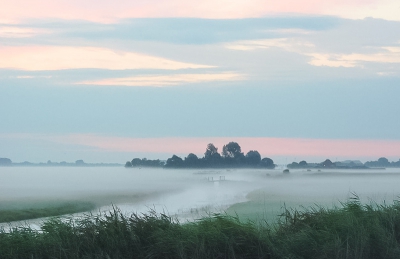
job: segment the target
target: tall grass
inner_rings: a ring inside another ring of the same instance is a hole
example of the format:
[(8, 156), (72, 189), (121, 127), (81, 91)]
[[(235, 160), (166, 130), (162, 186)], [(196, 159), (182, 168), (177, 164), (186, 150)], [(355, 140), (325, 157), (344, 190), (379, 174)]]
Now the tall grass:
[(54, 218), (44, 222), (41, 230), (37, 231), (27, 228), (14, 228), (10, 232), (0, 231), (0, 258), (367, 258), (400, 258), (400, 205), (396, 203), (391, 205), (381, 205), (375, 204), (363, 205), (357, 199), (343, 204), (340, 208), (327, 209), (322, 207), (316, 207), (301, 211), (286, 209), (276, 225), (258, 224), (251, 222), (242, 223), (237, 217), (218, 214), (203, 218), (195, 222), (180, 223), (167, 215), (153, 212), (146, 214), (125, 216), (117, 209), (104, 215), (90, 215), (77, 219), (70, 218), (64, 219)]
[(400, 204), (396, 203), (390, 206), (372, 203), (367, 205), (362, 205), (357, 198), (344, 204), (342, 208), (326, 209), (322, 207), (313, 208), (303, 212), (286, 210), (274, 234), (275, 235), (274, 246), (280, 248), (275, 251), (279, 259), (288, 255), (296, 255), (297, 258), (400, 258)]

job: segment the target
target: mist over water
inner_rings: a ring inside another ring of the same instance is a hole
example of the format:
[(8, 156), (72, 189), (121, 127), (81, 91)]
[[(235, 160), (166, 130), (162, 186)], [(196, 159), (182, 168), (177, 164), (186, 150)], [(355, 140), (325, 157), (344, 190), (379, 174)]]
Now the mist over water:
[[(143, 169), (72, 167), (2, 167), (0, 171), (0, 210), (31, 208), (65, 202), (89, 202), (94, 204), (97, 211), (104, 211), (112, 209), (112, 205), (119, 207), (124, 213), (145, 213), (152, 209), (158, 212), (163, 212), (181, 219), (195, 219), (210, 213), (225, 211), (233, 204), (240, 204), (249, 200), (260, 200), (264, 202), (254, 205), (266, 210), (273, 203), (278, 206), (285, 204), (297, 206), (302, 205), (319, 204), (325, 206), (338, 205), (340, 201), (345, 201), (355, 193), (359, 196), (362, 202), (375, 201), (379, 203), (396, 201), (400, 194), (400, 169), (372, 170), (335, 170), (318, 172), (314, 170), (310, 172), (303, 170), (291, 170), (290, 174), (284, 175), (281, 170), (227, 169), (192, 170)], [(280, 209), (275, 208), (274, 213), (278, 213)], [(219, 181), (223, 176), (225, 180)]]

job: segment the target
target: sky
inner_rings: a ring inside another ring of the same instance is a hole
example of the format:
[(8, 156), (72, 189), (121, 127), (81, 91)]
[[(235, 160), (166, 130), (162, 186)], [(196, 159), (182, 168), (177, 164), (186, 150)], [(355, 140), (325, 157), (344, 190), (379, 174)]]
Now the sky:
[(233, 141), (240, 143), (243, 152), (255, 150), (279, 163), (306, 160), (310, 162), (320, 162), (327, 158), (334, 160), (358, 159), (362, 161), (375, 160), (383, 156), (394, 162), (400, 159), (400, 22), (400, 2), (396, 0), (285, 0), (279, 1), (257, 0), (206, 0), (202, 1), (182, 0), (113, 1), (97, 0), (78, 1), (74, 0), (0, 0), (0, 157), (6, 157), (15, 162), (75, 161), (124, 163), (133, 158), (166, 159), (174, 154), (184, 157), (191, 152), (202, 157), (208, 143), (214, 143), (221, 151), (224, 144)]

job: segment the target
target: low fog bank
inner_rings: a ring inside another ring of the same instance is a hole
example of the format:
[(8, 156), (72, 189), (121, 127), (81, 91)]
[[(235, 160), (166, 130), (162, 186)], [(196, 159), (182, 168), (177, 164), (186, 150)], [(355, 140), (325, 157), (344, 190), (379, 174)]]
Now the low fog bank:
[[(244, 200), (245, 195), (255, 188), (254, 174), (247, 175), (237, 171), (223, 170), (181, 170), (118, 168), (33, 168), (4, 168), (0, 173), (0, 210), (14, 210), (56, 205), (57, 203), (76, 202), (90, 202), (95, 204), (98, 210), (105, 210), (110, 209), (112, 205), (117, 206), (127, 212), (145, 212), (151, 209), (167, 211), (173, 214), (185, 213), (196, 210), (211, 210), (216, 207), (225, 208), (229, 204)], [(219, 177), (226, 177), (224, 181), (219, 181)]]
[(183, 188), (185, 185), (194, 181), (188, 174), (183, 174), (180, 172), (168, 172), (162, 169), (140, 170), (128, 170), (122, 167), (118, 168), (33, 168), (6, 168), (0, 172), (0, 202), (4, 204), (12, 202), (17, 203), (28, 201), (64, 201), (82, 200), (94, 202), (99, 205), (114, 204), (124, 201), (134, 200), (146, 197), (150, 197), (158, 194), (177, 191)]
[(303, 170), (291, 170), (291, 177), (286, 180), (277, 180), (276, 185), (266, 186), (272, 193), (292, 197), (296, 197), (303, 199), (315, 200), (317, 202), (332, 200), (332, 202), (345, 201), (350, 198), (354, 198), (358, 196), (362, 202), (368, 202), (372, 200), (377, 202), (390, 201), (399, 199), (400, 191), (399, 183), (400, 183), (400, 168), (394, 168), (392, 169), (349, 170), (314, 170), (310, 172), (306, 172)]
[(372, 200), (379, 202), (391, 202), (398, 199), (400, 192), (400, 169), (358, 171), (352, 170), (311, 171), (303, 170), (291, 170), (289, 174), (283, 174), (281, 170), (228, 169), (191, 170), (119, 168), (5, 168), (0, 171), (0, 210), (21, 209), (48, 206), (64, 202), (89, 202), (95, 205), (95, 211), (106, 211), (112, 209), (113, 205), (118, 207), (125, 213), (145, 213), (151, 210), (163, 212), (181, 219), (195, 219), (210, 213), (221, 212), (226, 210), (230, 213), (237, 213), (244, 216), (260, 212), (264, 213), (279, 214), (283, 205), (296, 206), (318, 204), (326, 206), (338, 205), (340, 201), (345, 201), (357, 194), (363, 203)]

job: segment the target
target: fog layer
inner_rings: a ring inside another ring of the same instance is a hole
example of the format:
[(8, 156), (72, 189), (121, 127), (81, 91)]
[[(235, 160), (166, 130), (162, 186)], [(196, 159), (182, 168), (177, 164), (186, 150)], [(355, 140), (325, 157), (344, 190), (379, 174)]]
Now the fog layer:
[(346, 200), (356, 194), (365, 202), (369, 199), (379, 202), (397, 200), (400, 190), (400, 169), (349, 171), (293, 171), (289, 174), (283, 174), (281, 170), (252, 170), (248, 169), (232, 170), (221, 169), (211, 170), (184, 170), (105, 168), (74, 168), (2, 167), (0, 171), (0, 210), (29, 208), (64, 202), (91, 202), (101, 211), (112, 209), (112, 204), (118, 207), (124, 212), (129, 213), (133, 212), (144, 213), (152, 209), (185, 219), (193, 219), (209, 213), (225, 211), (234, 204), (228, 211), (238, 208), (238, 213), (245, 215), (239, 205), (247, 201), (260, 201), (247, 208), (247, 210), (270, 210), (278, 214), (281, 207), (286, 204), (295, 206), (302, 205), (307, 206), (314, 203), (329, 206)]

